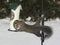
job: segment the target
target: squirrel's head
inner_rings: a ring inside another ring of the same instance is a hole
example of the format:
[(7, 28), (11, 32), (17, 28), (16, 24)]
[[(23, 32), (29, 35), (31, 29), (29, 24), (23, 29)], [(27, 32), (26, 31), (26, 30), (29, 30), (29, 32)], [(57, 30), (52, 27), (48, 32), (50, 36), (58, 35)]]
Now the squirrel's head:
[(22, 20), (18, 21), (20, 20), (15, 20), (13, 25), (14, 25), (15, 30), (16, 29), (20, 29), (24, 24), (24, 22)]

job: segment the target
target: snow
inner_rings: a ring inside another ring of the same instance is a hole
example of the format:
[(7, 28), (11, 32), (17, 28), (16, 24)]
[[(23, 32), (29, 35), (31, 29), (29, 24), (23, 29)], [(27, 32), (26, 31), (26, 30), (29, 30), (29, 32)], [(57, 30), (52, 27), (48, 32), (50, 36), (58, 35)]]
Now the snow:
[[(0, 19), (0, 45), (40, 45), (41, 40), (39, 40), (41, 39), (33, 34), (24, 32), (12, 32), (8, 31), (9, 27), (9, 21), (10, 23), (9, 18), (5, 18), (7, 19)], [(44, 45), (59, 45), (60, 43), (60, 34), (59, 36), (60, 32), (60, 21), (46, 21), (45, 24), (46, 25), (50, 26), (52, 28), (53, 34), (50, 38), (45, 40)]]

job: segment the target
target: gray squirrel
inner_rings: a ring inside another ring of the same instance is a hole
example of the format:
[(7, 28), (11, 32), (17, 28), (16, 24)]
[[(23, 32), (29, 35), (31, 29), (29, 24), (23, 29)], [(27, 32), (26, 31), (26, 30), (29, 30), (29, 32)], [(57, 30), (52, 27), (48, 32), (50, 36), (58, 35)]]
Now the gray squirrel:
[(38, 18), (36, 22), (36, 24), (32, 25), (27, 25), (24, 20), (19, 21), (17, 20), (15, 21), (13, 25), (14, 25), (14, 26), (17, 30), (15, 31), (26, 32), (34, 34), (39, 37), (41, 36), (40, 31), (42, 31), (43, 29), (43, 31), (46, 35), (45, 34), (45, 38), (48, 37), (50, 37), (52, 34), (52, 29), (50, 27), (46, 26), (40, 26), (40, 24), (41, 18)]

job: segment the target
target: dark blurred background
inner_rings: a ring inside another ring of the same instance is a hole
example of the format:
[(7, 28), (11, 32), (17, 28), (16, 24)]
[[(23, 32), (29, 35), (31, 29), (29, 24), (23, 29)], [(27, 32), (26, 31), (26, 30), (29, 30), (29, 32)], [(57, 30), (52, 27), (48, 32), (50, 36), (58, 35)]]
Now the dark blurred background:
[[(35, 21), (37, 17), (42, 15), (42, 0), (21, 0), (23, 1), (17, 0), (0, 0), (0, 19), (7, 18), (5, 17), (10, 17), (11, 9), (9, 7), (10, 4), (16, 2), (16, 3), (20, 3), (22, 5), (22, 9), (23, 9), (20, 14), (20, 18), (26, 19), (26, 18), (30, 16), (33, 17), (34, 17)], [(46, 20), (51, 19), (56, 19), (57, 17), (60, 18), (60, 0), (43, 0), (43, 8), (44, 18), (45, 16)]]

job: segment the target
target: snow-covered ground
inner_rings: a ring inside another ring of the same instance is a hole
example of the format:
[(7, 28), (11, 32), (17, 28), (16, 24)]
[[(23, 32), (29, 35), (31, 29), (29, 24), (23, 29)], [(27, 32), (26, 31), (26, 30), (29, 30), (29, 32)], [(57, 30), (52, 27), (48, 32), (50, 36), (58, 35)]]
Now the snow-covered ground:
[[(12, 32), (8, 31), (9, 27), (9, 19), (7, 18), (5, 19), (0, 19), (0, 45), (40, 45), (41, 40), (39, 40), (41, 39), (33, 34), (28, 33), (24, 32)], [(53, 31), (53, 35), (48, 39), (45, 40), (44, 45), (60, 45), (60, 34), (59, 36), (60, 32), (60, 21), (48, 21), (44, 23), (46, 24), (44, 25), (47, 25), (51, 27)]]

